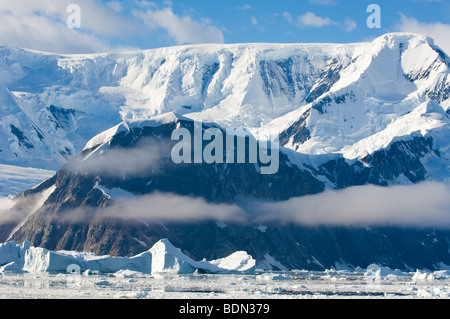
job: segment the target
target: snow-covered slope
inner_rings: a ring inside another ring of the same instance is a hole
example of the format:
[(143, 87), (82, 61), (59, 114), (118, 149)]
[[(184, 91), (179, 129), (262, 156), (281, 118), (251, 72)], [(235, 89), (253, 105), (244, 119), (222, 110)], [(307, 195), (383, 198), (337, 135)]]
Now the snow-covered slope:
[(411, 34), (388, 34), (370, 43), (344, 44), (250, 44), (182, 46), (144, 51), (90, 55), (57, 55), (0, 46), (0, 163), (57, 169), (71, 156), (78, 153), (92, 137), (118, 124), (123, 120), (143, 119), (173, 111), (191, 118), (217, 123), (223, 127), (246, 127), (262, 139), (270, 132), (282, 132), (284, 145), (299, 152), (310, 154), (318, 154), (338, 152), (349, 158), (359, 157), (386, 145), (396, 137), (406, 135), (419, 130), (423, 132), (448, 126), (450, 80), (448, 76), (450, 59), (428, 38)]
[(0, 197), (4, 197), (15, 196), (22, 192), (34, 187), (44, 181), (52, 177), (56, 173), (53, 171), (45, 170), (41, 169), (29, 168), (7, 165), (0, 164)]
[[(448, 131), (448, 118), (450, 82), (448, 78), (450, 67), (450, 59), (434, 45), (431, 39), (412, 36), (408, 34), (389, 34), (377, 39), (364, 50), (357, 52), (353, 58), (354, 62), (337, 75), (339, 79), (332, 86), (330, 90), (311, 103), (275, 120), (258, 131), (265, 133), (268, 129), (284, 131), (284, 145), (297, 151), (309, 154), (321, 154), (339, 152), (349, 159), (360, 158), (377, 150), (386, 147), (397, 137), (409, 136), (414, 132), (419, 131), (424, 135), (431, 130), (443, 128)], [(289, 132), (295, 132), (298, 134), (285, 134)]]
[[(201, 223), (193, 227), (184, 225), (174, 226), (142, 222), (153, 202), (142, 201), (143, 214), (126, 221), (96, 219), (98, 209), (114, 204), (116, 195), (134, 199), (153, 200), (148, 195), (160, 192), (193, 198), (193, 211), (216, 210), (203, 203), (234, 203), (243, 197), (280, 201), (332, 189), (371, 184), (384, 186), (417, 183), (429, 180), (450, 182), (449, 123), (449, 81), (450, 58), (425, 37), (404, 33), (385, 35), (370, 43), (350, 44), (290, 44), (206, 45), (176, 47), (138, 52), (81, 56), (60, 56), (4, 47), (0, 48), (0, 163), (59, 168), (72, 155), (79, 154), (73, 161), (59, 169), (54, 177), (16, 197), (14, 209), (26, 213), (25, 218), (0, 226), (0, 237), (19, 242), (32, 239), (33, 245), (52, 249), (83, 250), (112, 255), (134, 255), (145, 250), (162, 238), (167, 238), (199, 258), (215, 259), (243, 249), (268, 267), (286, 268), (333, 264), (340, 260), (362, 264), (373, 258), (390, 265), (426, 265), (432, 268), (438, 262), (448, 263), (448, 233), (443, 231), (439, 240), (441, 244), (431, 249), (421, 244), (427, 233), (394, 229), (388, 239), (385, 228), (369, 234), (363, 229), (325, 229), (318, 233), (312, 229), (275, 227), (261, 228)], [(280, 149), (278, 171), (274, 174), (260, 174), (260, 163), (195, 165), (170, 162), (170, 149), (175, 143), (170, 137), (174, 130), (181, 127), (195, 134), (193, 119), (217, 124), (221, 128), (245, 128), (261, 139), (279, 132)], [(155, 269), (192, 269), (192, 260), (171, 256), (155, 265)], [(252, 260), (243, 253), (218, 261), (214, 265), (249, 266)], [(155, 254), (165, 255), (175, 250), (166, 245), (155, 246)], [(157, 205), (158, 213), (167, 213), (166, 207)], [(362, 248), (356, 254), (350, 242)], [(180, 204), (182, 214), (191, 208)], [(136, 210), (120, 208), (120, 214)], [(160, 197), (159, 203), (173, 202)], [(227, 253), (216, 256), (217, 249)], [(316, 238), (330, 238), (326, 243)], [(64, 222), (74, 216), (73, 223)]]

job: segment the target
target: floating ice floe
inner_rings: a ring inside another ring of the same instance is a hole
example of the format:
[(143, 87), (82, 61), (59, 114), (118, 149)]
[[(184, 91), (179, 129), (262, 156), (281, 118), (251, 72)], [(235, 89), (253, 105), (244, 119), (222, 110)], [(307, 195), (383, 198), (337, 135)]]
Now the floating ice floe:
[(0, 268), (0, 273), (16, 273), (14, 274), (21, 273), (27, 273), (23, 269), (16, 264), (16, 262), (11, 262), (1, 267)]
[(220, 269), (220, 272), (228, 272), (249, 273), (253, 273), (255, 270), (256, 262), (247, 252), (243, 251), (239, 251), (234, 253), (229, 256), (224, 258), (211, 261), (209, 263), (216, 266)]
[[(364, 274), (365, 277), (375, 276), (378, 277), (386, 277), (391, 276), (389, 277), (401, 276), (405, 276), (409, 275), (405, 273), (398, 269), (392, 270), (392, 269), (388, 267), (378, 266), (379, 265), (372, 264), (371, 266), (370, 264)], [(359, 272), (362, 269), (358, 267), (357, 271)]]
[(0, 266), (5, 264), (4, 271), (24, 271), (32, 273), (49, 272), (66, 272), (75, 270), (80, 273), (114, 273), (137, 272), (147, 274), (159, 274), (163, 273), (180, 274), (190, 274), (195, 272), (212, 273), (253, 273), (255, 269), (255, 260), (245, 252), (241, 251), (234, 253), (227, 257), (211, 261), (196, 261), (191, 258), (172, 245), (168, 239), (161, 239), (149, 250), (132, 257), (97, 256), (91, 253), (70, 251), (53, 251), (38, 247), (30, 247), (30, 243), (26, 242), (22, 247), (14, 242), (0, 244)]
[(414, 274), (412, 278), (412, 282), (429, 282), (434, 281), (435, 277), (433, 273), (423, 272), (417, 270)]

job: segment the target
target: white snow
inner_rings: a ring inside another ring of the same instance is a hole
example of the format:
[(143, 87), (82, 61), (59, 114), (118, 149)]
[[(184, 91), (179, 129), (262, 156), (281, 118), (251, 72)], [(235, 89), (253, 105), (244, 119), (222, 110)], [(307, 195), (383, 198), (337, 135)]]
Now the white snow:
[(257, 225), (259, 226), (255, 226), (260, 232), (265, 233), (268, 227), (264, 225)]
[(129, 131), (131, 125), (133, 128), (148, 127), (156, 127), (185, 118), (172, 112), (169, 112), (164, 114), (155, 116), (150, 119), (146, 120), (142, 120), (137, 119), (127, 120), (97, 135), (88, 141), (83, 150), (91, 149), (96, 147), (95, 152), (102, 146), (110, 142), (113, 137), (117, 134), (123, 131)]
[(321, 264), (323, 263), (321, 263), (313, 256), (311, 256), (312, 260), (311, 262), (317, 264), (319, 267), (324, 268), (326, 268)]
[(433, 273), (426, 272), (422, 272), (419, 270), (417, 270), (414, 274), (411, 280), (414, 282), (427, 282), (434, 281), (435, 278)]
[(374, 275), (380, 278), (382, 277), (393, 276), (402, 276), (406, 275), (405, 273), (400, 270), (397, 269), (393, 270), (388, 267), (378, 266), (376, 267), (376, 271), (372, 271), (375, 269), (366, 269), (365, 273), (364, 271), (364, 275), (365, 277), (369, 276)]
[(0, 197), (15, 196), (22, 192), (32, 188), (36, 186), (42, 182), (52, 177), (55, 173), (54, 171), (9, 165), (0, 164)]
[(94, 188), (101, 190), (106, 196), (113, 200), (117, 200), (126, 198), (130, 198), (134, 196), (133, 194), (120, 188), (114, 188), (110, 189), (105, 186), (101, 185), (97, 183)]
[(131, 257), (92, 256), (93, 254), (61, 251), (56, 252), (38, 247), (31, 247), (26, 251), (24, 265), (23, 269), (31, 273), (50, 272), (67, 272), (68, 267), (72, 265), (78, 265), (82, 272), (88, 270), (106, 273), (116, 272), (123, 269), (138, 271), (145, 273), (150, 273), (151, 257), (150, 253), (144, 253)]
[[(153, 126), (173, 121), (180, 116), (219, 124), (226, 128), (246, 128), (263, 140), (272, 133), (280, 132), (296, 121), (317, 102), (332, 99), (322, 115), (314, 108), (306, 121), (312, 139), (300, 145), (291, 140), (286, 146), (302, 154), (342, 154), (347, 158), (357, 158), (384, 147), (396, 138), (418, 131), (432, 135), (437, 128), (445, 127), (444, 133), (448, 133), (448, 119), (434, 115), (444, 114), (450, 105), (450, 98), (436, 97), (434, 111), (423, 111), (423, 106), (430, 101), (430, 92), (439, 92), (450, 84), (449, 68), (436, 51), (432, 40), (423, 36), (405, 33), (383, 35), (371, 42), (351, 44), (259, 44), (193, 45), (132, 52), (89, 55), (57, 55), (1, 46), (0, 49), (0, 99), (5, 108), (0, 123), (0, 162), (58, 169), (66, 161), (65, 153), (75, 154), (83, 149), (107, 144), (113, 135), (122, 130), (128, 130), (128, 124)], [(305, 101), (309, 90), (320, 87), (324, 71), (335, 66), (336, 61), (340, 65), (338, 81), (312, 104)], [(22, 132), (27, 140), (21, 142), (11, 131), (11, 124)], [(57, 118), (48, 109), (51, 104), (57, 107)], [(344, 97), (347, 101), (339, 104), (334, 100)], [(441, 140), (444, 148), (449, 141)]]
[(88, 141), (85, 147), (84, 146), (84, 150), (89, 149), (91, 149), (95, 147), (99, 147), (110, 141), (114, 135), (126, 129), (124, 122), (120, 124), (115, 126), (97, 135)]

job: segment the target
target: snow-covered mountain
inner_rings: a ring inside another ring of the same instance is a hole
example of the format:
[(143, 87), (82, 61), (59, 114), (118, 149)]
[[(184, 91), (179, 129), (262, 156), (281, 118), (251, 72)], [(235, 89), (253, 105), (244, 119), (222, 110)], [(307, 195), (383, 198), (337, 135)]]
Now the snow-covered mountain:
[(143, 119), (173, 111), (193, 119), (214, 122), (224, 127), (246, 128), (262, 139), (270, 133), (280, 133), (281, 144), (306, 155), (341, 153), (347, 159), (361, 158), (387, 146), (394, 140), (419, 132), (423, 135), (433, 135), (435, 142), (440, 144), (441, 155), (448, 159), (445, 134), (448, 126), (450, 80), (448, 76), (450, 65), (448, 56), (432, 43), (431, 39), (416, 34), (388, 34), (368, 43), (348, 44), (254, 44), (182, 46), (137, 52), (64, 56), (0, 46), (0, 104), (2, 117), (0, 124), (0, 159), (1, 163), (52, 169), (58, 169), (71, 157), (77, 154), (93, 136), (125, 120)]
[[(170, 154), (178, 142), (169, 139), (175, 129), (184, 129), (195, 134), (197, 122), (171, 112), (147, 120), (126, 121), (94, 137), (77, 157), (57, 172), (55, 176), (15, 198), (8, 223), (0, 224), (0, 240), (31, 241), (34, 245), (53, 250), (74, 250), (122, 256), (138, 254), (146, 250), (162, 238), (166, 238), (198, 260), (222, 258), (238, 250), (245, 250), (268, 269), (324, 269), (342, 264), (365, 267), (374, 262), (394, 268), (437, 268), (450, 264), (449, 244), (450, 230), (430, 229), (428, 224), (410, 227), (403, 221), (391, 225), (389, 219), (383, 224), (367, 222), (339, 225), (327, 224), (327, 216), (336, 216), (332, 203), (321, 222), (310, 225), (284, 219), (284, 208), (290, 205), (298, 216), (314, 216), (318, 206), (294, 200), (323, 192), (328, 187), (340, 188), (367, 184), (388, 185), (400, 177), (416, 182), (424, 181), (427, 177), (421, 158), (435, 152), (430, 140), (421, 136), (412, 136), (410, 140), (394, 142), (388, 150), (380, 150), (357, 161), (347, 161), (342, 157), (323, 155), (303, 155), (286, 148), (280, 148), (278, 171), (274, 174), (260, 174), (262, 163), (174, 163)], [(353, 211), (356, 217), (366, 210), (370, 197), (358, 198), (362, 193), (355, 192), (356, 198), (343, 198), (358, 206)], [(435, 204), (418, 213), (425, 216), (434, 211)], [(410, 211), (395, 211), (391, 217), (399, 214), (407, 219)], [(223, 129), (212, 123), (203, 125), (202, 131), (214, 127)], [(383, 207), (371, 211), (375, 215), (384, 215)]]
[[(230, 218), (230, 214), (239, 214), (241, 198), (277, 202), (334, 189), (371, 184), (385, 186), (433, 181), (450, 183), (449, 125), (450, 58), (426, 37), (402, 33), (385, 35), (369, 43), (348, 44), (258, 44), (185, 46), (138, 52), (74, 56), (63, 56), (4, 47), (0, 51), (0, 97), (2, 117), (0, 124), (0, 163), (59, 169), (53, 177), (16, 197), (14, 209), (17, 218), (0, 225), (0, 240), (32, 241), (33, 245), (54, 249), (93, 251), (100, 254), (127, 255), (142, 252), (162, 238), (166, 238), (198, 259), (217, 259), (238, 250), (248, 251), (260, 263), (282, 268), (328, 267), (344, 262), (365, 267), (375, 261), (393, 268), (424, 267), (435, 268), (440, 264), (450, 264), (448, 230), (432, 234), (426, 229), (324, 227), (310, 228), (299, 225), (249, 225)], [(261, 163), (176, 164), (169, 159), (174, 142), (170, 137), (175, 128), (183, 128), (194, 134), (196, 125), (193, 120), (200, 120), (224, 133), (226, 128), (245, 128), (261, 141), (279, 133), (280, 153), (278, 170), (272, 175), (260, 174)], [(125, 199), (125, 206), (117, 206), (116, 198)], [(172, 216), (169, 223), (154, 222), (159, 218), (166, 220)], [(181, 220), (190, 213), (189, 222)], [(157, 215), (148, 216), (149, 209)]]

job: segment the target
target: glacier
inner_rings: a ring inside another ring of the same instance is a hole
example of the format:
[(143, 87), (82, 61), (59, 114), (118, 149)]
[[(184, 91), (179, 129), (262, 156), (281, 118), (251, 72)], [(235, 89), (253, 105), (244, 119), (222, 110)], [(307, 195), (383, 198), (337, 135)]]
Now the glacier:
[[(96, 218), (88, 219), (88, 223), (58, 224), (54, 217), (62, 217), (67, 208), (82, 211), (87, 207), (101, 208), (121, 197), (139, 196), (160, 191), (215, 201), (234, 201), (237, 195), (277, 201), (321, 192), (371, 184), (382, 186), (407, 185), (428, 181), (450, 184), (449, 126), (450, 58), (427, 37), (408, 33), (393, 33), (384, 35), (370, 42), (347, 44), (260, 44), (192, 45), (141, 51), (87, 55), (61, 55), (0, 46), (0, 161), (12, 182), (21, 181), (19, 166), (46, 169), (50, 176), (36, 175), (48, 180), (18, 195), (14, 201), (20, 206), (36, 197), (35, 204), (26, 216), (15, 224), (0, 225), (0, 238), (20, 242), (32, 238), (34, 245), (53, 249), (88, 250), (100, 254), (131, 256), (148, 248), (161, 238), (180, 241), (197, 258), (217, 259), (210, 249), (223, 245), (227, 254), (237, 250), (245, 250), (268, 268), (317, 267), (329, 267), (342, 259), (350, 262), (359, 256), (343, 245), (325, 252), (316, 246), (315, 236), (329, 236), (326, 248), (335, 247), (335, 236), (344, 236), (346, 242), (358, 238), (365, 250), (375, 248), (383, 251), (374, 262), (385, 261), (395, 268), (407, 269), (406, 256), (413, 266), (424, 266), (407, 239), (401, 247), (406, 253), (394, 253), (384, 241), (397, 242), (398, 234), (393, 232), (386, 238), (383, 228), (369, 234), (360, 229), (333, 229), (315, 233), (298, 228), (243, 228), (254, 240), (250, 245), (239, 232), (240, 225), (203, 225), (192, 229), (131, 220), (128, 225), (103, 224)], [(173, 129), (182, 125), (192, 127), (192, 119), (215, 124), (223, 129), (238, 128), (247, 130), (262, 142), (275, 132), (279, 134), (281, 156), (279, 175), (262, 178), (257, 164), (236, 171), (229, 166), (205, 165), (194, 168), (166, 163), (163, 170), (154, 172), (138, 157), (127, 153), (119, 159), (110, 151), (117, 146), (126, 150), (142, 137), (150, 137), (157, 141), (166, 141)], [(417, 244), (428, 267), (434, 269), (438, 261), (448, 263), (446, 232), (439, 233), (439, 245), (432, 241), (421, 247), (426, 230), (395, 231)], [(155, 269), (194, 269), (197, 262), (186, 258), (172, 257), (155, 264)], [(110, 163), (146, 169), (141, 179), (124, 173), (125, 168)], [(100, 165), (101, 169), (72, 172), (69, 166), (75, 163)], [(197, 230), (198, 237), (214, 234), (220, 235), (221, 241), (191, 240), (191, 229)], [(233, 269), (245, 257), (238, 254), (227, 261)], [(118, 176), (108, 176), (103, 169), (113, 168)], [(305, 232), (311, 245), (296, 236)], [(5, 181), (1, 186), (7, 189), (11, 181)], [(291, 238), (277, 241), (289, 232)], [(348, 258), (342, 258), (343, 249), (348, 252)], [(370, 243), (376, 239), (379, 244), (374, 248)], [(24, 183), (13, 190), (16, 195)], [(232, 246), (227, 241), (239, 238)], [(239, 235), (232, 238), (227, 232)]]
[[(0, 124), (0, 162), (8, 164), (56, 170), (81, 150), (92, 137), (128, 120), (142, 120), (172, 112), (197, 120), (216, 123), (225, 128), (247, 128), (259, 139), (264, 139), (274, 132), (280, 133), (285, 147), (305, 155), (340, 154), (347, 159), (361, 158), (389, 145), (395, 138), (405, 138), (412, 132), (442, 136), (448, 131), (448, 123), (450, 80), (448, 76), (450, 59), (429, 37), (406, 33), (395, 33), (382, 36), (371, 42), (347, 44), (217, 44), (181, 46), (142, 51), (85, 55), (61, 55), (0, 46), (0, 105), (3, 109)], [(443, 157), (448, 160), (448, 143), (442, 139), (438, 142)]]

